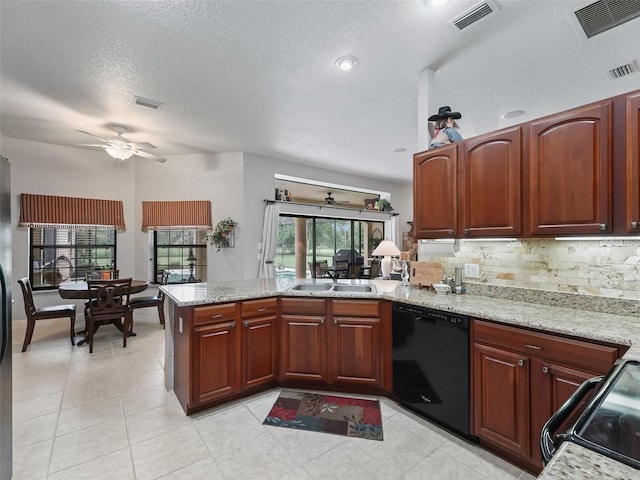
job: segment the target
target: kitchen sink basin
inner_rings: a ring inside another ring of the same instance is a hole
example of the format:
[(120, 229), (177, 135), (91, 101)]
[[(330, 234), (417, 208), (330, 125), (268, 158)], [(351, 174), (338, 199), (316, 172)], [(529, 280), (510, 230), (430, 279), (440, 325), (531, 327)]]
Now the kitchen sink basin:
[(291, 286), (291, 290), (304, 291), (326, 291), (331, 289), (332, 285), (330, 284), (299, 284), (292, 287)]
[(332, 290), (338, 292), (355, 292), (359, 293), (368, 292), (373, 292), (373, 287), (369, 285), (342, 285), (338, 284), (333, 286)]

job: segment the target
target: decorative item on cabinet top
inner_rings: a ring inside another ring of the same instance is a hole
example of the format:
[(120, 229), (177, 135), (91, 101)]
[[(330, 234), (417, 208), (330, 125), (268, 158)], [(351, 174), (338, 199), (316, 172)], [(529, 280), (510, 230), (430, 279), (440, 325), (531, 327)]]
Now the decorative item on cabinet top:
[(213, 232), (205, 236), (205, 238), (209, 243), (216, 246), (218, 252), (222, 248), (233, 248), (235, 244), (234, 233), (234, 228), (237, 223), (229, 217), (218, 222)]

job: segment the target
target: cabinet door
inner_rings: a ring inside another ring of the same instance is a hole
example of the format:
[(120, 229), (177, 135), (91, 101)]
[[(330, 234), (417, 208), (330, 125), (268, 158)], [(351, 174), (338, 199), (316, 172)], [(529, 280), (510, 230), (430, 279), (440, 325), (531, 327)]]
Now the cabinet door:
[(368, 318), (340, 317), (334, 316), (333, 320), (331, 340), (328, 346), (328, 357), (331, 361), (328, 376), (331, 383), (365, 384), (377, 386), (381, 385), (381, 325), (380, 318)]
[(565, 234), (602, 233), (611, 231), (611, 183), (612, 153), (611, 102), (606, 101), (535, 121), (530, 123), (529, 179), (530, 185), (529, 207), (530, 217), (530, 229), (532, 234)]
[[(594, 372), (585, 372), (566, 366), (560, 365), (543, 360), (533, 358), (531, 367), (532, 403), (531, 408), (532, 442), (539, 441), (541, 431), (544, 424), (569, 398), (582, 383), (598, 374)], [(538, 448), (532, 448), (532, 461), (542, 468), (540, 452)]]
[(236, 329), (236, 321), (231, 321), (199, 326), (194, 328), (193, 347), (193, 399), (196, 404), (223, 397), (240, 390), (240, 348), (238, 331)]
[(529, 360), (526, 356), (476, 343), (474, 347), (473, 381), (474, 411), (474, 429), (476, 435), (516, 454), (524, 458), (528, 458), (531, 450), (530, 440), (529, 389)]
[(640, 138), (640, 92), (627, 96), (626, 107), (626, 180), (627, 230), (630, 232), (640, 232), (640, 150), (639, 146)]
[(458, 197), (460, 205), (460, 224), (462, 237), (517, 235), (521, 234), (521, 128), (518, 126), (468, 140), (464, 144), (464, 150), (459, 167)]
[(324, 316), (281, 315), (282, 326), (281, 349), (281, 380), (299, 380), (317, 382), (326, 382), (326, 325)]
[(278, 328), (277, 315), (269, 316), (243, 320), (242, 343), (243, 360), (242, 369), (242, 387), (246, 388), (271, 382), (275, 382), (277, 378), (277, 354)]
[(453, 238), (457, 233), (457, 200), (456, 196), (457, 186), (457, 146), (454, 144), (419, 153), (414, 155), (414, 231), (417, 238)]

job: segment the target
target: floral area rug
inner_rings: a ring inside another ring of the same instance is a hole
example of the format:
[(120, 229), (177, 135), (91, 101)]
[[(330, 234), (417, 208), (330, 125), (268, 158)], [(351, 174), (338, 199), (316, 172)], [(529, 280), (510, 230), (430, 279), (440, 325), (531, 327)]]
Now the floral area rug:
[(315, 394), (283, 390), (264, 421), (264, 425), (274, 426), (311, 431), (315, 431), (382, 441), (383, 435), (382, 420), (379, 401), (331, 395)]

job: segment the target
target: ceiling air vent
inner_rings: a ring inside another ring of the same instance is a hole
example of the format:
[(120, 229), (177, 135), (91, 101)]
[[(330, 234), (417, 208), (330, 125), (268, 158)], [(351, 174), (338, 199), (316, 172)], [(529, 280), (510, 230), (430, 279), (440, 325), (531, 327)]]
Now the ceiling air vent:
[(163, 102), (158, 101), (138, 96), (135, 96), (135, 104), (138, 105), (156, 110), (160, 109), (163, 106)]
[(622, 65), (609, 70), (608, 73), (609, 77), (613, 79), (617, 79), (633, 73), (637, 72), (638, 70), (634, 63), (627, 63), (629, 64)]
[(488, 1), (483, 1), (448, 22), (458, 30), (462, 30), (468, 27), (498, 10), (494, 2)]
[(574, 12), (581, 27), (588, 39), (610, 29), (623, 24), (639, 16), (640, 16), (640, 1), (636, 0), (599, 0)]

